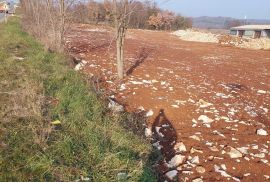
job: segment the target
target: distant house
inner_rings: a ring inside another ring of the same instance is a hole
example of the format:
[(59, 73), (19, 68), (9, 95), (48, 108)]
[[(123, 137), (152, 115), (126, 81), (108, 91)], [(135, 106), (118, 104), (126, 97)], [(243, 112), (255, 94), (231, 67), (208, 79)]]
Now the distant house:
[(8, 13), (9, 9), (9, 3), (8, 3), (5, 1), (1, 2), (0, 3), (0, 13)]
[(230, 34), (233, 35), (241, 37), (259, 38), (270, 38), (270, 25), (243, 25), (245, 26), (232, 27), (230, 30)]

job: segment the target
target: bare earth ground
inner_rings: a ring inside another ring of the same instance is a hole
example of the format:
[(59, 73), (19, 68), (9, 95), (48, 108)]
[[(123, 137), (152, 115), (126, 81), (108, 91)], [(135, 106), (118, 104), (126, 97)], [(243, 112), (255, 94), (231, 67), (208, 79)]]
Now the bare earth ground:
[[(270, 134), (270, 51), (258, 51), (221, 46), (217, 44), (189, 42), (182, 41), (168, 32), (161, 32), (138, 30), (129, 30), (126, 45), (126, 64), (127, 78), (119, 84), (116, 78), (115, 66), (115, 46), (110, 41), (113, 35), (109, 28), (105, 29), (83, 25), (76, 25), (67, 38), (67, 47), (72, 55), (87, 62), (82, 68), (83, 72), (99, 76), (104, 82), (102, 88), (106, 88), (109, 96), (114, 97), (130, 111), (145, 109), (149, 116), (149, 127), (151, 124), (157, 143), (154, 144), (159, 147), (165, 156), (166, 161), (158, 167), (159, 171), (169, 178), (172, 173), (177, 172), (179, 181), (191, 181), (200, 178), (204, 181), (268, 181), (270, 174), (270, 136), (257, 135), (256, 130), (262, 129)], [(180, 152), (185, 159), (174, 166), (170, 164), (176, 161), (170, 161), (178, 152), (173, 149), (175, 144), (182, 141), (187, 149)], [(158, 114), (164, 109), (164, 113)]]

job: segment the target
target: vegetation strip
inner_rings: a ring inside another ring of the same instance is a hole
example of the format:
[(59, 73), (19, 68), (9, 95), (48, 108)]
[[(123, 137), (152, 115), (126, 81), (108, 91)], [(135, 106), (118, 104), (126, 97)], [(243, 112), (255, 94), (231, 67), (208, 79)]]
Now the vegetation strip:
[(121, 120), (130, 117), (118, 116), (112, 116), (105, 106), (105, 102), (100, 99), (89, 87), (84, 80), (83, 76), (68, 68), (65, 56), (45, 51), (43, 47), (31, 37), (21, 30), (18, 18), (11, 18), (9, 24), (0, 24), (0, 142), (0, 181), (157, 181), (152, 170), (149, 157), (152, 151), (151, 146), (144, 139), (125, 129), (121, 125)]

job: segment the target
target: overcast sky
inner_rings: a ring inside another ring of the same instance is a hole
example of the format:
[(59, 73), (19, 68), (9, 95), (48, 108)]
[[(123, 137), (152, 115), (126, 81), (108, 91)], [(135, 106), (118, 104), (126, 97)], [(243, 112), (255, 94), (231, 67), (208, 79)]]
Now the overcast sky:
[(222, 16), (238, 18), (244, 19), (246, 15), (248, 19), (270, 19), (270, 0), (154, 0), (159, 4), (162, 9), (168, 9), (186, 16), (198, 17), (199, 16)]

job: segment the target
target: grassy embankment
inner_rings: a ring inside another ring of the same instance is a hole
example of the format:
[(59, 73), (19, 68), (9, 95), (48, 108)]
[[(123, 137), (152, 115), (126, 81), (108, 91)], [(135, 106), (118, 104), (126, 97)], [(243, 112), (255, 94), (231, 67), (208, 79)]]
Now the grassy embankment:
[(22, 31), (18, 19), (11, 18), (9, 24), (0, 24), (0, 181), (73, 181), (80, 179), (105, 182), (118, 181), (156, 181), (153, 173), (149, 167), (149, 156), (152, 150), (150, 145), (145, 140), (122, 127), (120, 123), (121, 118), (111, 116), (106, 108), (104, 103), (91, 89), (84, 80), (83, 76), (69, 68), (65, 56), (45, 51), (40, 43)]

